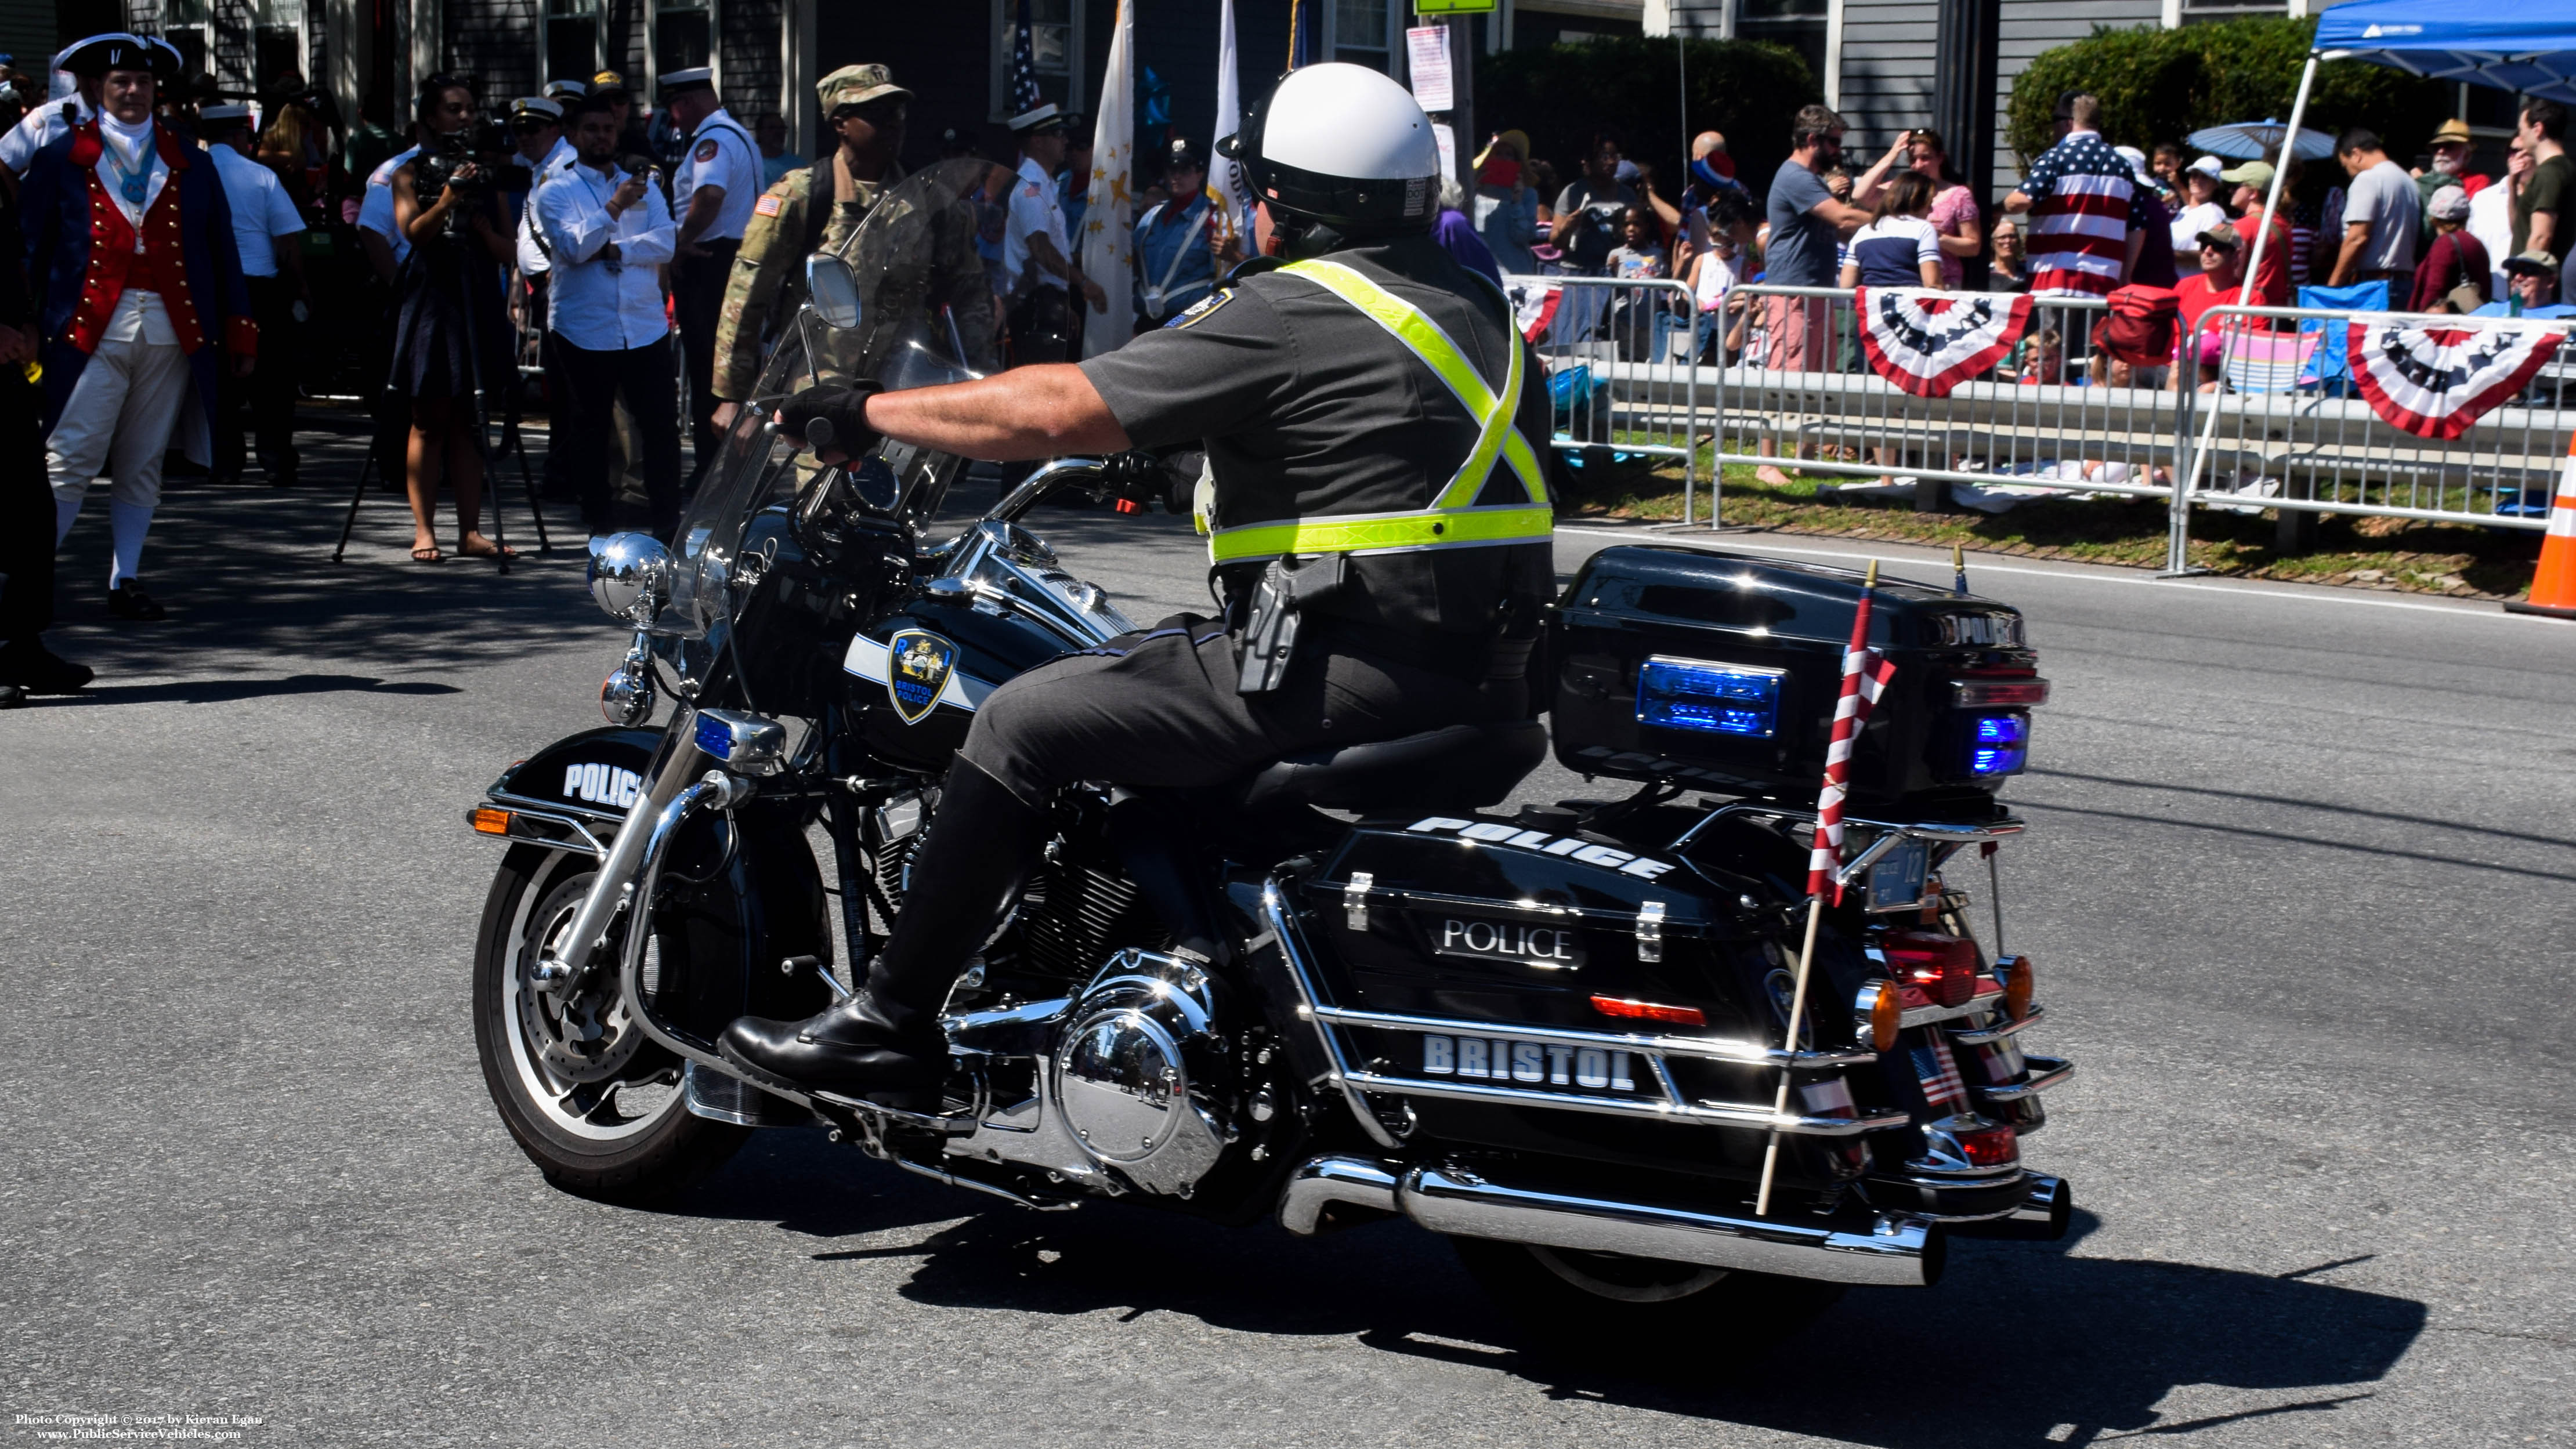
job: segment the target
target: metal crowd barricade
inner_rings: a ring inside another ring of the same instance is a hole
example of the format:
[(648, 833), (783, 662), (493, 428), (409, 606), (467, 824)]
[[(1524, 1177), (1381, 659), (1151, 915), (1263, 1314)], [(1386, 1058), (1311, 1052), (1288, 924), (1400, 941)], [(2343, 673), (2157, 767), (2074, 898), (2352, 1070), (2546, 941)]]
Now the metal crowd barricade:
[(1505, 278), (1525, 330), (1533, 331), (1535, 348), (1548, 370), (1554, 448), (1577, 470), (1609, 466), (1622, 455), (1677, 459), (1684, 473), (1684, 524), (1696, 522), (1698, 455), (1709, 421), (1701, 410), (1710, 393), (1692, 359), (1699, 337), (1692, 289), (1680, 280), (1547, 275)]
[(2110, 376), (2093, 376), (2107, 364), (2086, 350), (2093, 328), (2108, 306), (2102, 299), (2036, 300), (2018, 352), (1984, 377), (1960, 382), (1943, 398), (1918, 397), (1877, 376), (1861, 347), (1852, 289), (1755, 285), (1736, 287), (1727, 301), (1724, 363), (1701, 368), (1716, 392), (1715, 470), (1721, 481), (1727, 464), (1767, 464), (1803, 472), (1988, 487), (2013, 485), (2128, 496), (2170, 497), (2179, 400), (2164, 369), (2118, 369)]
[[(2185, 337), (2183, 355), (2198, 363), (2206, 338), (2217, 336), (2224, 391), (2190, 394), (2178, 436), (2185, 489), (2174, 499), (2168, 569), (2185, 571), (2191, 506), (2406, 518), (2544, 531), (2559, 470), (2567, 457), (2576, 355), (2555, 359), (2517, 394), (2481, 416), (2457, 439), (2424, 438), (2383, 420), (2352, 383), (2349, 359), (2331, 345), (2354, 321), (2378, 321), (2399, 313), (2224, 305), (2208, 309)], [(2450, 330), (2481, 331), (2505, 327), (2547, 327), (2566, 337), (2576, 326), (2566, 321), (2447, 315), (2420, 319)]]

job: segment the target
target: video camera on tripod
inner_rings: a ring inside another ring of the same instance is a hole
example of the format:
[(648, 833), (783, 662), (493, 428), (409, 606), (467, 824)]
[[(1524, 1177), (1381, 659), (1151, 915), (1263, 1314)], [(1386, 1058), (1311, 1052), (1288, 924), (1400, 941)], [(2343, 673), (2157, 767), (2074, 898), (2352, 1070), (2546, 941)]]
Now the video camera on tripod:
[(490, 194), (515, 151), (508, 129), (498, 121), (483, 118), (453, 132), (431, 134), (414, 163), (415, 189), (425, 206), (451, 185), (459, 193), (460, 206), (445, 218), (444, 234), (450, 239), (462, 238), (470, 224), (470, 215)]

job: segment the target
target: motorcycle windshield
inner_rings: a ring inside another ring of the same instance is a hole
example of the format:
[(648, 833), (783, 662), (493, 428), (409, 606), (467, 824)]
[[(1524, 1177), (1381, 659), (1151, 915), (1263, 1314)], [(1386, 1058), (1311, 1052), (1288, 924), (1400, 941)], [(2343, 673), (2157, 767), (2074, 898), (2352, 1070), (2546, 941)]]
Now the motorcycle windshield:
[[(981, 160), (956, 158), (906, 177), (882, 192), (836, 252), (852, 269), (861, 306), (856, 326), (834, 329), (810, 306), (776, 316), (755, 397), (741, 408), (680, 523), (673, 547), (678, 561), (671, 604), (655, 623), (653, 633), (700, 640), (729, 620), (738, 603), (729, 590), (745, 531), (761, 509), (792, 500), (821, 470), (815, 459), (779, 435), (773, 419), (780, 402), (811, 385), (871, 380), (890, 391), (957, 382), (986, 374), (997, 367), (997, 307), (978, 248), (979, 207), (997, 167)], [(908, 458), (912, 450), (888, 443), (877, 451)], [(898, 465), (897, 476), (919, 479), (922, 470)], [(994, 220), (991, 241), (998, 245), (1000, 222)], [(793, 285), (803, 293), (802, 268)]]

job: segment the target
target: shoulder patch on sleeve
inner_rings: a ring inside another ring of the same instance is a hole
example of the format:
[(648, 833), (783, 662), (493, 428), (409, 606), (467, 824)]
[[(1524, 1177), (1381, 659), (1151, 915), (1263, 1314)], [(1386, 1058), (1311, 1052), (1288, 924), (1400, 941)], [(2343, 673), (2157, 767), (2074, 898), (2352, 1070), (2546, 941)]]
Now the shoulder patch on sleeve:
[(1187, 308), (1166, 325), (1176, 328), (1185, 329), (1195, 325), (1226, 305), (1234, 296), (1233, 290), (1229, 288), (1214, 293)]
[(1043, 192), (1041, 187), (1038, 183), (1033, 182), (1026, 184), (1023, 194), (1028, 197), (1035, 198), (1042, 196)]
[(772, 217), (780, 215), (783, 208), (783, 198), (774, 192), (763, 194), (755, 203), (755, 211), (758, 215)]
[(710, 138), (700, 142), (693, 153), (693, 158), (696, 162), (703, 163), (713, 161), (719, 154), (719, 146), (716, 140)]

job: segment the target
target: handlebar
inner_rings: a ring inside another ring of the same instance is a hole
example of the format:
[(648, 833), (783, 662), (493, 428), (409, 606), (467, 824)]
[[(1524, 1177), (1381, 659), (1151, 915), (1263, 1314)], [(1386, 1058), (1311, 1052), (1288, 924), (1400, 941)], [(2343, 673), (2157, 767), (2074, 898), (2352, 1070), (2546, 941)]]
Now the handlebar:
[(982, 516), (985, 521), (1014, 522), (1056, 487), (1078, 479), (1103, 479), (1109, 469), (1105, 460), (1094, 458), (1065, 458), (1052, 461), (1032, 474)]

